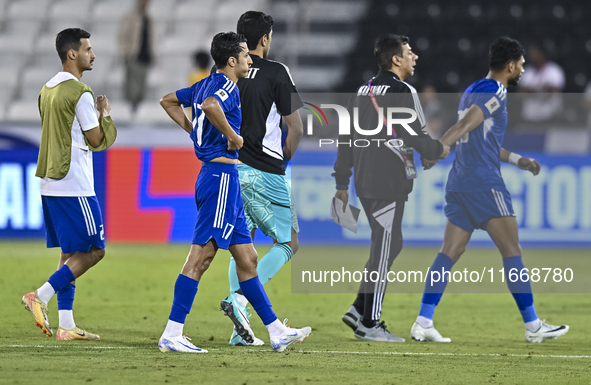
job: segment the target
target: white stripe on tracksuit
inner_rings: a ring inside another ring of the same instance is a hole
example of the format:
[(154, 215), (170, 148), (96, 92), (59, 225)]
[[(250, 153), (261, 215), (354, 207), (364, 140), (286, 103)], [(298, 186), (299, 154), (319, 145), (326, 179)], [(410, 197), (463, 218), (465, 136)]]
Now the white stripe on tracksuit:
[(226, 207), (229, 183), (229, 174), (225, 173), (222, 173), (218, 198), (214, 223), (214, 228), (222, 228)]
[(512, 215), (509, 212), (503, 197), (502, 193), (493, 189), (491, 189), (492, 192), (496, 202), (498, 208), (501, 215), (504, 216), (508, 216)]
[(372, 309), (372, 319), (379, 320), (381, 316), (382, 301), (387, 283), (387, 273), (391, 242), (391, 231), (384, 229), (380, 259), (378, 270), (378, 279), (374, 287), (374, 293)]
[(97, 233), (96, 226), (93, 215), (86, 197), (78, 197), (81, 208), (85, 221), (87, 229), (88, 236), (96, 235)]

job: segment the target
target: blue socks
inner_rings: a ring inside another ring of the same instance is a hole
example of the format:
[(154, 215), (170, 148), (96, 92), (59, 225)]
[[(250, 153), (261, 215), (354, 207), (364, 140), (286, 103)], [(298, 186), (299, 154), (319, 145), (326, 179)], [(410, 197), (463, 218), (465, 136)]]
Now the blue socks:
[[(506, 281), (509, 289), (513, 296), (522, 316), (524, 323), (532, 322), (538, 319), (533, 302), (533, 297), (530, 280), (522, 281), (520, 278), (520, 274), (524, 266), (521, 256), (515, 256), (503, 258), (503, 263)], [(511, 283), (511, 278), (516, 281)], [(513, 268), (513, 274), (510, 273)]]
[(169, 320), (182, 324), (184, 324), (187, 316), (189, 313), (193, 304), (198, 288), (199, 282), (184, 275), (179, 274), (174, 287), (174, 298)]
[(57, 294), (58, 310), (73, 310), (73, 303), (75, 295), (75, 285), (69, 282), (68, 285), (56, 293)]
[(64, 264), (64, 265), (49, 277), (48, 282), (52, 287), (56, 293), (67, 287), (71, 281), (75, 281), (76, 278), (68, 266)]
[(446, 273), (450, 272), (455, 262), (448, 256), (442, 253), (438, 253), (430, 269), (426, 280), (424, 292), (422, 299), (419, 315), (432, 321), (435, 309), (441, 298), (450, 276)]
[[(257, 271), (261, 284), (264, 285), (272, 279), (277, 273), (291, 258), (293, 254), (290, 246), (285, 243), (276, 243), (264, 257), (259, 262), (257, 266)], [(238, 291), (240, 287), (236, 271), (236, 264), (233, 257), (231, 259), (229, 269), (230, 292), (234, 293)]]
[(253, 307), (264, 324), (265, 325), (269, 325), (278, 319), (274, 312), (273, 312), (271, 304), (257, 275), (256, 277), (250, 279), (239, 283), (241, 291)]

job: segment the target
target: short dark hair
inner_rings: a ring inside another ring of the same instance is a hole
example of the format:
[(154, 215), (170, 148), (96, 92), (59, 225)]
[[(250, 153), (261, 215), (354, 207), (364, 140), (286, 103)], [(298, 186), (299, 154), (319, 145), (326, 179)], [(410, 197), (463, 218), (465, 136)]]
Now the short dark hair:
[(56, 37), (56, 49), (62, 63), (65, 63), (67, 59), (67, 54), (70, 49), (79, 50), (81, 43), (81, 39), (86, 38), (90, 38), (91, 34), (83, 29), (77, 28), (68, 28), (58, 33)]
[(519, 60), (525, 53), (524, 49), (520, 43), (516, 40), (505, 36), (495, 40), (490, 47), (489, 55), (490, 59), (490, 70), (498, 71), (502, 70), (511, 62)]
[(196, 51), (193, 56), (194, 63), (203, 69), (207, 68), (209, 65), (210, 59), (210, 55), (205, 51)]
[(265, 35), (269, 35), (272, 29), (274, 22), (272, 17), (261, 12), (255, 11), (248, 11), (241, 15), (237, 23), (237, 33), (244, 35), (246, 37), (249, 50), (254, 50), (257, 48), (259, 40)]
[(239, 55), (243, 49), (239, 44), (247, 41), (243, 35), (232, 32), (222, 32), (215, 35), (212, 41), (210, 53), (218, 69), (223, 69), (227, 66), (227, 62), (230, 57), (233, 57), (239, 60)]
[(398, 56), (402, 57), (403, 53), (403, 49), (402, 46), (409, 43), (409, 38), (405, 36), (399, 35), (389, 34), (376, 40), (374, 48), (374, 54), (379, 68), (386, 71), (391, 69), (392, 65), (391, 61), (393, 56)]

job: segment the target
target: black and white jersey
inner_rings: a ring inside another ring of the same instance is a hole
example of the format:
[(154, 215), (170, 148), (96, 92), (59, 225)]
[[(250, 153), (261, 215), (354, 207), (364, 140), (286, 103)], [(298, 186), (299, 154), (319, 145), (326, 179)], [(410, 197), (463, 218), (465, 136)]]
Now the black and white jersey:
[(241, 135), (244, 139), (243, 147), (239, 151), (239, 160), (252, 167), (265, 172), (284, 175), (284, 171), (282, 146), (281, 117), (289, 115), (303, 106), (299, 96), (294, 98), (295, 102), (292, 106), (292, 94), (298, 93), (287, 66), (281, 63), (250, 54), (253, 62), (247, 77), (239, 79), (238, 84), (240, 92), (242, 114)]
[[(357, 107), (360, 115), (359, 124), (365, 130), (376, 129), (376, 127), (383, 127), (380, 132), (370, 136), (360, 134), (354, 129), (350, 135), (339, 135), (339, 142), (371, 141), (372, 145), (364, 147), (348, 146), (338, 146), (337, 160), (334, 167), (337, 186), (348, 186), (352, 167), (355, 173), (354, 177), (357, 195), (364, 198), (390, 200), (406, 200), (413, 187), (413, 179), (407, 179), (403, 161), (393, 148), (386, 146), (383, 142), (393, 139), (387, 132), (379, 118), (370, 97), (368, 83), (364, 83), (358, 90), (357, 94), (351, 101), (350, 109)], [(418, 135), (413, 135), (399, 125), (394, 128), (398, 138), (404, 141), (405, 146), (414, 148), (426, 159), (438, 159), (443, 150), (442, 144), (438, 141), (431, 138), (423, 129), (426, 124), (418, 94), (412, 86), (399, 79), (397, 75), (389, 71), (380, 71), (372, 81), (372, 91), (379, 106), (384, 108), (384, 113), (387, 107), (400, 107), (412, 109), (416, 112), (416, 119), (408, 125)], [(416, 164), (420, 166), (420, 160), (416, 158)], [(378, 146), (378, 140), (383, 144)]]

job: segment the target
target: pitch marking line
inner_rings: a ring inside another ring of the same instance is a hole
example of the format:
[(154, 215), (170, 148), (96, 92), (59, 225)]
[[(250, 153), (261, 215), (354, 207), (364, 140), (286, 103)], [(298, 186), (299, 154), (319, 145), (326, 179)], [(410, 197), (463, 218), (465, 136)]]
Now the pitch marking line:
[(69, 345), (71, 346), (47, 345), (0, 345), (0, 348), (70, 348), (93, 349), (137, 349), (133, 347), (126, 347), (104, 346), (75, 346)]
[[(303, 353), (318, 353), (341, 354), (373, 355), (403, 355), (426, 356), (451, 356), (464, 357), (468, 356), (475, 357), (501, 357), (505, 356), (512, 357), (519, 357), (523, 358), (527, 357), (550, 358), (571, 358), (576, 359), (581, 358), (590, 359), (591, 355), (552, 355), (530, 354), (486, 354), (464, 353), (438, 353), (416, 352), (371, 352), (349, 351), (327, 351), (305, 350), (288, 350), (288, 352)], [(249, 351), (257, 352), (268, 351), (273, 351), (271, 350), (263, 350), (249, 349)]]
[[(345, 354), (368, 355), (397, 355), (428, 356), (474, 357), (517, 357), (524, 358), (528, 357), (543, 358), (590, 359), (591, 355), (552, 355), (530, 354), (486, 354), (464, 353), (438, 353), (416, 352), (372, 352), (350, 351), (329, 351), (307, 350), (290, 350), (289, 352), (299, 353), (332, 354)], [(97, 346), (77, 346), (39, 345), (0, 345), (0, 348), (68, 348), (91, 349), (143, 349), (136, 347)], [(240, 349), (240, 350), (252, 352), (274, 352), (270, 349)], [(214, 351), (219, 349), (209, 349)]]

